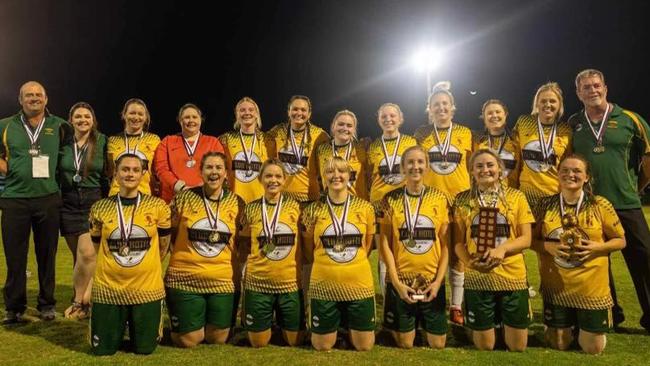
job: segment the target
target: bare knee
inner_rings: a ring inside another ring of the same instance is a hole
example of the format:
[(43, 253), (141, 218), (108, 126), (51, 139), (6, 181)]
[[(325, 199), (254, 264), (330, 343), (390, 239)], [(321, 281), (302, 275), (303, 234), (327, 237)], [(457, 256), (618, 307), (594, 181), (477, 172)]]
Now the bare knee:
[(171, 336), (173, 342), (175, 346), (182, 348), (192, 348), (200, 344), (203, 339), (203, 331), (200, 335), (196, 332), (189, 332), (191, 333), (180, 334), (176, 333), (172, 333)]

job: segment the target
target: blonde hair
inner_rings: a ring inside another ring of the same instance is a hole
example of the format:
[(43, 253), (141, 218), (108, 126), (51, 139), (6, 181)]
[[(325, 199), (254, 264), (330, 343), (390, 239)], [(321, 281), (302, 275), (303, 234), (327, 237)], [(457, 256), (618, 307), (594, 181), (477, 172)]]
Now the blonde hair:
[(430, 163), (429, 158), (428, 152), (421, 146), (419, 145), (414, 145), (407, 148), (401, 155), (401, 157), (400, 170), (403, 175), (405, 172), (404, 162), (405, 162), (407, 156), (411, 153), (417, 151), (422, 153), (425, 157), (426, 166), (425, 169), (425, 173), (428, 168)]
[(338, 170), (342, 172), (351, 173), (352, 169), (348, 161), (343, 158), (339, 156), (333, 156), (326, 159), (324, 166), (324, 171), (333, 170)]
[[(433, 97), (439, 94), (444, 94), (448, 96), (450, 100), (451, 104), (451, 111), (452, 113), (456, 111), (455, 99), (453, 95), (450, 90), (451, 88), (451, 81), (438, 81), (433, 87), (430, 95), (429, 96), (427, 106), (425, 111), (428, 115), (431, 110), (431, 105)], [(429, 120), (429, 124), (433, 124), (433, 121)]]
[(261, 129), (262, 126), (261, 115), (259, 107), (255, 101), (251, 98), (247, 96), (245, 96), (238, 101), (234, 109), (235, 121), (233, 126), (234, 130), (238, 130), (240, 129), (240, 125), (239, 121), (237, 117), (237, 112), (239, 107), (242, 103), (247, 102), (251, 103), (254, 107), (257, 113), (257, 129)]
[(476, 159), (480, 156), (486, 154), (492, 156), (496, 161), (499, 167), (500, 171), (499, 177), (498, 179), (500, 188), (499, 191), (499, 199), (506, 208), (510, 207), (509, 206), (506, 199), (504, 190), (503, 188), (507, 186), (504, 184), (505, 176), (504, 177), (505, 167), (503, 160), (495, 152), (489, 149), (479, 149), (473, 153), (470, 157), (468, 167), (470, 178), (471, 183), (470, 196), (472, 198), (472, 202), (478, 201), (479, 193), (478, 185), (472, 173)]
[(559, 108), (558, 113), (556, 117), (555, 122), (559, 121), (562, 116), (563, 116), (564, 112), (563, 94), (561, 88), (557, 82), (548, 82), (538, 88), (533, 100), (532, 107), (531, 115), (537, 116), (539, 114), (539, 110), (537, 105), (540, 94), (546, 91), (550, 91), (554, 93), (557, 97), (559, 102)]
[(145, 110), (145, 120), (144, 131), (148, 131), (149, 128), (151, 123), (151, 118), (150, 113), (145, 103), (142, 99), (136, 98), (132, 98), (128, 100), (127, 100), (124, 105), (121, 114), (121, 118), (124, 122), (126, 125), (126, 113), (128, 109), (128, 107), (132, 104), (136, 104), (142, 106)]
[(399, 105), (389, 102), (381, 105), (377, 111), (377, 117), (379, 121), (379, 118), (382, 110), (387, 107), (393, 107), (398, 113), (400, 120), (400, 126), (404, 121), (404, 117), (403, 113)]
[(358, 121), (356, 115), (351, 111), (346, 109), (344, 110), (338, 111), (335, 115), (332, 121), (330, 128), (330, 132), (334, 135), (334, 126), (337, 119), (341, 116), (345, 115), (349, 116), (353, 119), (354, 123), (354, 127), (353, 138), (355, 141), (357, 138), (357, 131)]

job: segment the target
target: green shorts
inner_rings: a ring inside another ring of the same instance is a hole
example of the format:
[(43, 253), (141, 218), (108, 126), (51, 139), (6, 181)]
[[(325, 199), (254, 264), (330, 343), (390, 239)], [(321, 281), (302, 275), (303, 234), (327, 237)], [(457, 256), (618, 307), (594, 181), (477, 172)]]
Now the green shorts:
[(386, 295), (384, 303), (384, 320), (383, 324), (385, 328), (399, 332), (409, 332), (415, 329), (418, 322), (422, 325), (423, 329), (428, 333), (436, 335), (442, 335), (447, 333), (447, 327), (445, 289), (444, 285), (440, 287), (437, 298), (430, 302), (424, 302), (420, 301), (414, 304), (409, 304), (400, 298), (398, 293), (391, 283), (386, 283)]
[(576, 326), (582, 330), (594, 333), (606, 333), (612, 328), (612, 314), (611, 309), (592, 310), (572, 308), (551, 304), (545, 301), (544, 304), (544, 324), (549, 327), (558, 328), (567, 328)]
[(293, 331), (305, 330), (304, 313), (304, 304), (302, 291), (297, 291), (279, 294), (269, 294), (249, 290), (245, 290), (244, 294), (243, 303), (242, 324), (247, 331), (260, 332), (271, 328), (274, 310), (275, 311), (277, 324), (284, 330)]
[(116, 353), (122, 342), (127, 322), (129, 327), (129, 337), (136, 354), (151, 354), (156, 348), (162, 333), (162, 325), (161, 318), (162, 300), (136, 305), (118, 305), (94, 303), (91, 309), (90, 332), (90, 341), (92, 350), (95, 355), (112, 355)]
[(529, 294), (527, 289), (523, 290), (509, 291), (491, 291), (473, 290), (465, 289), (465, 323), (469, 329), (478, 331), (487, 330), (495, 327), (495, 325), (502, 323), (513, 328), (522, 329), (528, 328), (531, 321), (531, 311), (529, 303)]
[(166, 294), (167, 304), (171, 326), (171, 331), (175, 333), (188, 333), (203, 328), (207, 323), (219, 329), (227, 329), (233, 327), (235, 322), (238, 300), (238, 294), (234, 293), (220, 293), (216, 294), (212, 293), (206, 294), (189, 292), (170, 288), (166, 288)]
[(310, 328), (312, 333), (319, 334), (325, 334), (332, 333), (338, 330), (339, 326), (346, 329), (361, 331), (374, 331), (376, 326), (375, 323), (375, 304), (374, 297), (370, 297), (362, 300), (346, 301), (333, 301), (314, 299), (310, 299)]

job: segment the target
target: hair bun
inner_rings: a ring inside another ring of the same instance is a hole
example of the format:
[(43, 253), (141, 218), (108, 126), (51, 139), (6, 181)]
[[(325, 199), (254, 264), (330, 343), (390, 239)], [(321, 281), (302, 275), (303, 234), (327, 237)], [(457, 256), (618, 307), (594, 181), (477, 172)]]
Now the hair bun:
[(438, 81), (433, 87), (432, 92), (434, 93), (438, 91), (441, 91), (450, 92), (451, 86), (451, 82), (449, 81)]

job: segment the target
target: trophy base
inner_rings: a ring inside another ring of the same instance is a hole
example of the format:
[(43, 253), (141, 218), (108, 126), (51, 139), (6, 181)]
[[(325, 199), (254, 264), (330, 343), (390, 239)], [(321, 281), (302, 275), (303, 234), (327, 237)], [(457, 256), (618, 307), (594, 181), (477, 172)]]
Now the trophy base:
[(419, 301), (426, 299), (424, 294), (413, 294), (410, 296), (412, 300)]

